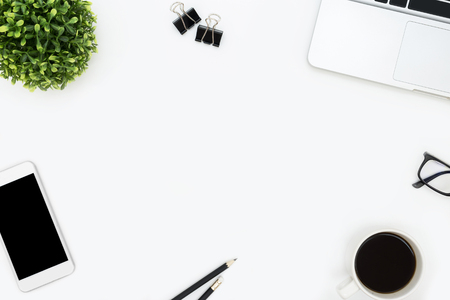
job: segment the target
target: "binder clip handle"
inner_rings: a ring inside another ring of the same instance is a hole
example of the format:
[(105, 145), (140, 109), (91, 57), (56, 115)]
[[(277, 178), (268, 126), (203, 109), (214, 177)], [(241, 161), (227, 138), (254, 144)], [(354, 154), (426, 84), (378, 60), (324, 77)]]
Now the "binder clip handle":
[(183, 25), (186, 30), (188, 30), (188, 29), (183, 19), (181, 14), (177, 11), (176, 10), (177, 8), (185, 15), (194, 22), (195, 25), (196, 21), (190, 16), (185, 12), (184, 8), (184, 4), (180, 2), (174, 2), (170, 7), (170, 11), (178, 15), (178, 16), (182, 22)]
[[(221, 17), (219, 15), (215, 14), (210, 14), (205, 20), (208, 24), (208, 20), (210, 21), (214, 21), (215, 23), (216, 24), (212, 27), (215, 28), (216, 25), (221, 21)], [(216, 16), (218, 18), (213, 18), (212, 16)]]
[[(212, 22), (216, 22), (215, 23), (212, 27), (212, 44), (214, 44), (214, 32), (215, 28), (221, 20), (221, 18), (219, 15), (215, 14), (210, 14), (205, 20), (207, 27), (203, 36), (201, 40), (202, 43), (205, 37)], [(211, 17), (214, 16), (218, 18)]]

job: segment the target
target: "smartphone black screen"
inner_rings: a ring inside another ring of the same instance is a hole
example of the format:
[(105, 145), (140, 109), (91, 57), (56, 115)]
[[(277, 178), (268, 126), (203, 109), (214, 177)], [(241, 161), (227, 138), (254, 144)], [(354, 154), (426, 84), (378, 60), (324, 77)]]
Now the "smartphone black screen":
[(28, 277), (69, 260), (68, 259), (44, 199), (39, 187), (35, 176), (32, 174), (12, 182), (0, 187), (0, 232), (17, 275), (20, 280)]

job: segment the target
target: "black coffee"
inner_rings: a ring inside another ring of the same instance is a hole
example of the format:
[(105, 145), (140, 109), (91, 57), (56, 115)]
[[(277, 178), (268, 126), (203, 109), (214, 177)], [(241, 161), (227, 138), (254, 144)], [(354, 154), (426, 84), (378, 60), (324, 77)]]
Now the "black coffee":
[(357, 275), (360, 280), (368, 289), (380, 293), (392, 293), (402, 289), (408, 284), (414, 275), (416, 267), (416, 260), (414, 252), (411, 246), (403, 238), (391, 233), (385, 232), (376, 234), (368, 238), (359, 248), (355, 260), (355, 268)]

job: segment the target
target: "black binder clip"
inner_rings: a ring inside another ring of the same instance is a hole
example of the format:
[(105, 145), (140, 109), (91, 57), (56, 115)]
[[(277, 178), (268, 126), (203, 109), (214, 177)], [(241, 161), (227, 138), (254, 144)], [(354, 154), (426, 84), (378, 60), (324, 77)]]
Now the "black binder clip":
[[(180, 33), (181, 34), (183, 35), (187, 30), (191, 28), (197, 23), (201, 21), (201, 19), (193, 7), (186, 12), (184, 9), (184, 4), (180, 2), (176, 2), (171, 5), (170, 10), (178, 15), (177, 19), (173, 21), (173, 23)], [(178, 6), (179, 8), (182, 13), (182, 16), (179, 12), (175, 11)]]
[[(206, 44), (211, 45), (218, 47), (220, 46), (220, 42), (223, 34), (223, 31), (217, 30), (215, 28), (220, 21), (221, 21), (221, 17), (219, 15), (215, 14), (211, 14), (204, 20), (207, 24), (207, 26), (199, 25), (197, 31), (196, 39), (194, 39), (198, 42), (202, 42)], [(210, 26), (213, 22), (215, 23), (212, 27)], [(218, 18), (213, 18), (212, 16), (216, 16)]]

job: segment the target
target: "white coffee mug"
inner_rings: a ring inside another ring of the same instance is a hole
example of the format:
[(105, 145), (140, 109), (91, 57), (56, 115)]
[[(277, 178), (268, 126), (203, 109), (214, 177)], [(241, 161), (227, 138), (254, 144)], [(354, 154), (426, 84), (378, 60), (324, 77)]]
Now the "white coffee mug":
[[(423, 255), (419, 245), (412, 237), (405, 233), (398, 230), (390, 229), (385, 229), (383, 230), (379, 230), (366, 235), (361, 239), (354, 240), (350, 247), (346, 260), (346, 264), (349, 272), (350, 272), (350, 278), (341, 283), (337, 288), (337, 292), (343, 299), (347, 299), (360, 290), (372, 298), (378, 300), (397, 300), (405, 298), (413, 292), (417, 287), (422, 277), (424, 268)], [(355, 263), (358, 251), (363, 243), (372, 236), (381, 233), (390, 233), (398, 236), (406, 241), (414, 251), (416, 263), (414, 273), (410, 281), (401, 289), (392, 293), (381, 293), (373, 291), (364, 285), (358, 277), (356, 270)]]

